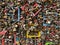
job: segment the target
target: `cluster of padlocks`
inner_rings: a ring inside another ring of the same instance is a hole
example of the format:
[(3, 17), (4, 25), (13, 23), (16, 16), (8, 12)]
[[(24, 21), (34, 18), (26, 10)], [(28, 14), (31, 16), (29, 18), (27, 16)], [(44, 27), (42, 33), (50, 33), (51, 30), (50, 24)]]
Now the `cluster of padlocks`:
[(60, 0), (0, 0), (0, 45), (60, 45)]

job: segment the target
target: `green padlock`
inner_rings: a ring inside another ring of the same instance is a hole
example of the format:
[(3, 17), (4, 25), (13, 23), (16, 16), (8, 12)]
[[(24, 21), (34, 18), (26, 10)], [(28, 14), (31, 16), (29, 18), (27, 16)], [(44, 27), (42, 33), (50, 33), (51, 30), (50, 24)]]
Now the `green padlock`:
[(51, 45), (55, 43), (52, 42), (46, 42), (45, 45)]

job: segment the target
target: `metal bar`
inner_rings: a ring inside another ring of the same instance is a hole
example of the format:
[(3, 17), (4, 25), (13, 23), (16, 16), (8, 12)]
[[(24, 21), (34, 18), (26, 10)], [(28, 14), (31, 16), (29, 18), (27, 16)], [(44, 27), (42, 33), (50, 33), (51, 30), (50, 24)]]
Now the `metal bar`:
[(20, 21), (20, 8), (18, 6), (18, 20), (16, 21)]

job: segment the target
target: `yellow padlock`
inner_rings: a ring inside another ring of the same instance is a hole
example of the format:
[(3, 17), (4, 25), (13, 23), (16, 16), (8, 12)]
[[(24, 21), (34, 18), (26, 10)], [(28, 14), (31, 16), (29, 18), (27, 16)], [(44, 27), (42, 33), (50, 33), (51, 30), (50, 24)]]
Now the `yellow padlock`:
[[(40, 31), (36, 31), (37, 33), (37, 35), (30, 35), (31, 33), (30, 31), (27, 31), (26, 36), (28, 38), (34, 38), (32, 37), (36, 38), (36, 37), (40, 38), (41, 34)], [(34, 33), (35, 33), (35, 32), (34, 31)], [(29, 33), (30, 33), (30, 34), (29, 34)]]

